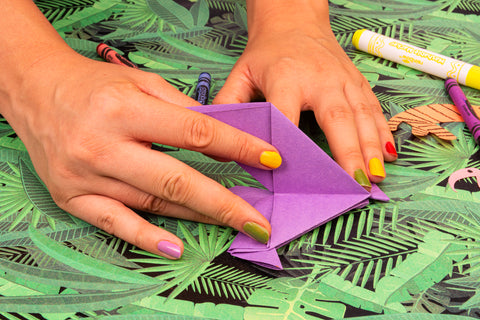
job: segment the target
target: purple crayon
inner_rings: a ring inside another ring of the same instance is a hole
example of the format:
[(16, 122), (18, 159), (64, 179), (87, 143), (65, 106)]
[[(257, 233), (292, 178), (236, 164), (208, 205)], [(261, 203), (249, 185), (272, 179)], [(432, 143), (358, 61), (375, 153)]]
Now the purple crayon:
[(476, 114), (461, 88), (456, 80), (452, 78), (447, 78), (445, 82), (445, 87), (447, 91), (461, 115), (465, 123), (472, 134), (477, 144), (480, 144), (480, 120)]

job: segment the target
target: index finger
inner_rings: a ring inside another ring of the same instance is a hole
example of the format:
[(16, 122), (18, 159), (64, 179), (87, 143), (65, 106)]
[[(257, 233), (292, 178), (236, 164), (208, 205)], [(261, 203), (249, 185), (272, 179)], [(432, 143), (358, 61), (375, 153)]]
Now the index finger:
[[(132, 106), (136, 121), (130, 121), (126, 122), (126, 128), (133, 138), (143, 141), (155, 142), (200, 152), (220, 158), (232, 160), (251, 166), (263, 169), (273, 169), (280, 166), (282, 160), (280, 155), (275, 147), (263, 140), (204, 114), (175, 105), (160, 101), (142, 93), (132, 95), (129, 107)], [(250, 120), (257, 121), (257, 119)]]

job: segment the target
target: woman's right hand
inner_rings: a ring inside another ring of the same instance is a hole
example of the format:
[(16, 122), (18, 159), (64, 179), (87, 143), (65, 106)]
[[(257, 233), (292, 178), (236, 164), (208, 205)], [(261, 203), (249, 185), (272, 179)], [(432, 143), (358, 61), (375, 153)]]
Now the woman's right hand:
[(157, 75), (126, 67), (87, 59), (69, 50), (60, 50), (47, 55), (31, 64), (16, 88), (7, 92), (8, 99), (0, 99), (1, 111), (26, 146), (36, 170), (58, 205), (68, 212), (144, 250), (170, 258), (179, 258), (183, 251), (183, 243), (176, 236), (149, 223), (134, 212), (131, 208), (167, 216), (209, 223), (231, 226), (262, 242), (268, 241), (271, 228), (268, 221), (248, 203), (216, 182), (204, 176), (185, 164), (163, 153), (151, 149), (152, 142), (198, 151), (215, 157), (233, 160), (267, 170), (277, 167), (281, 159), (276, 149), (264, 141), (207, 116), (185, 108), (199, 103), (178, 91)]

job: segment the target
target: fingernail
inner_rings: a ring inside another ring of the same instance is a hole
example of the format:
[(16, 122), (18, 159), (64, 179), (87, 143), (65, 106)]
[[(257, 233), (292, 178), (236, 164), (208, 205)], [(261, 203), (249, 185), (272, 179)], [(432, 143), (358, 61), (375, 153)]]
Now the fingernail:
[(388, 141), (385, 146), (387, 152), (392, 155), (396, 157), (398, 156), (395, 146), (389, 141)]
[(265, 166), (273, 169), (277, 168), (281, 165), (282, 161), (280, 154), (274, 151), (265, 151), (261, 154), (260, 159), (260, 163)]
[(244, 224), (243, 228), (244, 232), (250, 236), (258, 242), (266, 244), (268, 242), (269, 238), (269, 234), (267, 230), (265, 228), (254, 222), (248, 222)]
[(157, 246), (158, 250), (174, 258), (180, 258), (182, 254), (181, 251), (180, 247), (177, 245), (168, 241), (160, 241)]
[(369, 169), (371, 174), (375, 176), (384, 177), (385, 177), (385, 172), (383, 166), (381, 162), (378, 158), (372, 158), (369, 162)]
[(363, 170), (361, 169), (357, 169), (354, 173), (354, 178), (357, 182), (358, 183), (368, 191), (372, 190), (371, 189), (371, 184), (367, 176)]

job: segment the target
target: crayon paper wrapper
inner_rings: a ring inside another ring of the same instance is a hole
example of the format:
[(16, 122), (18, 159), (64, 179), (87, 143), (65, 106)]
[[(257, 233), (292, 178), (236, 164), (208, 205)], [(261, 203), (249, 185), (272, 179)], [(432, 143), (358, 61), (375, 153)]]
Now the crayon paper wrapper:
[(387, 37), (371, 31), (364, 30), (358, 40), (358, 49), (382, 58), (431, 74), (443, 78), (451, 77), (457, 80), (460, 84), (465, 84), (466, 79), (468, 72), (473, 65), (442, 55), (426, 50), (392, 38)]

